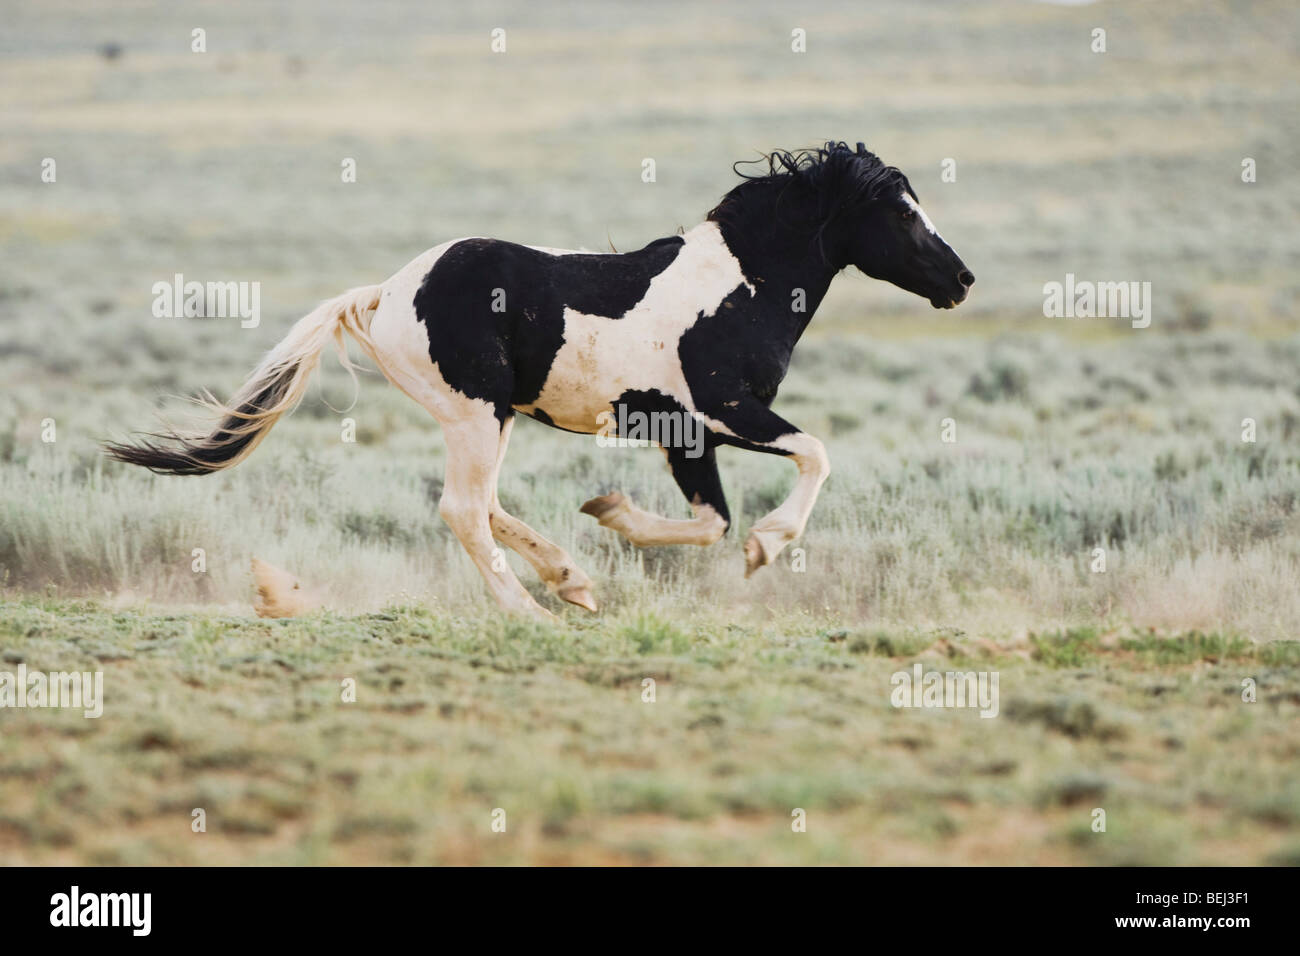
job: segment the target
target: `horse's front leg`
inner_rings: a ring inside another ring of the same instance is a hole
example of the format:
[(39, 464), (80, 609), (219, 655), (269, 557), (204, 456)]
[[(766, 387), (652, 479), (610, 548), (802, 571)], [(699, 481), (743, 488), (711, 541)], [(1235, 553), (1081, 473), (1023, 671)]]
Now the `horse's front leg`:
[(782, 419), (752, 395), (746, 395), (731, 405), (722, 404), (706, 413), (718, 441), (754, 451), (786, 456), (796, 465), (798, 472), (796, 483), (783, 503), (753, 525), (744, 545), (747, 577), (762, 566), (770, 564), (787, 544), (802, 534), (822, 486), (831, 471), (824, 443)]
[(728, 528), (730, 519), (717, 468), (714, 445), (710, 442), (692, 454), (692, 449), (682, 446), (666, 446), (662, 448), (674, 480), (690, 504), (694, 515), (692, 519), (674, 519), (647, 512), (636, 505), (622, 493), (617, 491), (589, 500), (580, 510), (596, 518), (601, 525), (617, 531), (638, 547), (684, 544), (708, 546), (720, 539)]

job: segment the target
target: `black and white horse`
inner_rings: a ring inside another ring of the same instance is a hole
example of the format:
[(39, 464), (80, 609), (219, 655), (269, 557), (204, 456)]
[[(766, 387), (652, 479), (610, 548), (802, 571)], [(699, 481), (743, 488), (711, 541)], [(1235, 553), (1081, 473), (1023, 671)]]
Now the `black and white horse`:
[(935, 308), (951, 308), (965, 299), (975, 278), (922, 211), (906, 177), (858, 144), (828, 143), (823, 149), (772, 152), (761, 175), (746, 176), (697, 227), (626, 254), (601, 254), (527, 246), (486, 238), (457, 239), (425, 252), (382, 284), (353, 289), (300, 319), (228, 405), (215, 405), (223, 420), (204, 438), (165, 434), (134, 444), (109, 444), (111, 456), (161, 473), (191, 475), (226, 469), (248, 456), (278, 418), (298, 402), (325, 346), (334, 338), (347, 365), (342, 331), (350, 333), (390, 381), (440, 421), (447, 447), (447, 470), (439, 509), (504, 609), (547, 616), (506, 565), (493, 566), (494, 539), (520, 553), (560, 598), (595, 611), (590, 580), (565, 551), (501, 508), (497, 495), (498, 477), (516, 412), (566, 431), (595, 434), (614, 412), (676, 413), (704, 426), (702, 447), (662, 445), (673, 477), (694, 511), (691, 519), (670, 519), (643, 511), (618, 491), (588, 501), (581, 510), (638, 545), (713, 544), (731, 522), (714, 455), (718, 444), (789, 457), (799, 473), (788, 499), (752, 527), (744, 546), (747, 575), (773, 561), (784, 546), (802, 533), (830, 467), (823, 443), (770, 410), (796, 344), (836, 274), (849, 265), (930, 300)]

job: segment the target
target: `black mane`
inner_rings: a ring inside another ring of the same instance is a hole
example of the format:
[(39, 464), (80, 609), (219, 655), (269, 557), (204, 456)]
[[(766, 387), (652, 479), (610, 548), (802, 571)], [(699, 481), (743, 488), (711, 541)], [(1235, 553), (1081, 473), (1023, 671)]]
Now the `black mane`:
[[(733, 170), (745, 180), (727, 193), (715, 208), (708, 213), (706, 220), (743, 228), (749, 199), (770, 195), (775, 189), (777, 209), (792, 186), (815, 198), (817, 226), (814, 237), (820, 249), (823, 234), (839, 213), (867, 204), (887, 194), (892, 196), (900, 186), (915, 198), (907, 178), (898, 168), (888, 165), (859, 142), (855, 151), (844, 142), (829, 141), (823, 147), (795, 150), (776, 150), (756, 160), (733, 163)], [(767, 165), (766, 172), (747, 174), (738, 167), (754, 163)]]

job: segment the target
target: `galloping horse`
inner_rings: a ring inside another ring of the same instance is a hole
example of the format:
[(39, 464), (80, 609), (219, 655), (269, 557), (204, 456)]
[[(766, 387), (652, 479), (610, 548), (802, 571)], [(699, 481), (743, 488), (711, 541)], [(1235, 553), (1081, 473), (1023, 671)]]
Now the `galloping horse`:
[(207, 436), (189, 437), (171, 432), (132, 444), (107, 444), (110, 456), (166, 474), (199, 475), (231, 467), (252, 452), (277, 419), (298, 403), (326, 345), (334, 338), (342, 361), (350, 370), (342, 332), (350, 333), (387, 378), (440, 421), (447, 448), (447, 470), (439, 509), (504, 609), (549, 617), (508, 568), (493, 570), (494, 539), (520, 553), (562, 600), (596, 611), (590, 580), (564, 550), (503, 510), (497, 496), (498, 478), (516, 412), (569, 432), (596, 434), (613, 412), (672, 413), (703, 427), (701, 448), (661, 443), (673, 477), (693, 509), (693, 519), (671, 519), (646, 512), (617, 492), (589, 500), (580, 509), (639, 546), (715, 543), (731, 523), (714, 456), (718, 444), (788, 457), (797, 467), (798, 479), (786, 500), (752, 527), (745, 543), (746, 576), (772, 562), (784, 546), (802, 533), (830, 467), (823, 443), (770, 410), (796, 344), (837, 273), (850, 265), (930, 300), (934, 308), (952, 308), (965, 299), (975, 278), (950, 246), (939, 237), (904, 174), (865, 149), (833, 141), (821, 148), (768, 154), (764, 173), (746, 176), (697, 227), (626, 254), (601, 254), (521, 245), (488, 238), (457, 239), (428, 250), (383, 283), (349, 290), (298, 321), (228, 404), (208, 403), (222, 420)]

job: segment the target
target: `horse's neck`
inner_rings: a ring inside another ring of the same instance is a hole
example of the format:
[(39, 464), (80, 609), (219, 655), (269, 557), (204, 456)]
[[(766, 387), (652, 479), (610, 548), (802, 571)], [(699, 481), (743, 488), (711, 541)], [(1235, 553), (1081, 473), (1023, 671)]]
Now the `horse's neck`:
[(801, 335), (829, 288), (830, 283), (840, 269), (823, 261), (813, 232), (780, 227), (771, 218), (766, 224), (745, 228), (737, 225), (705, 222), (687, 236), (711, 226), (718, 228), (719, 239), (729, 255), (737, 260), (743, 273), (755, 291), (755, 298), (765, 306), (765, 311), (779, 317), (790, 333), (791, 345)]

